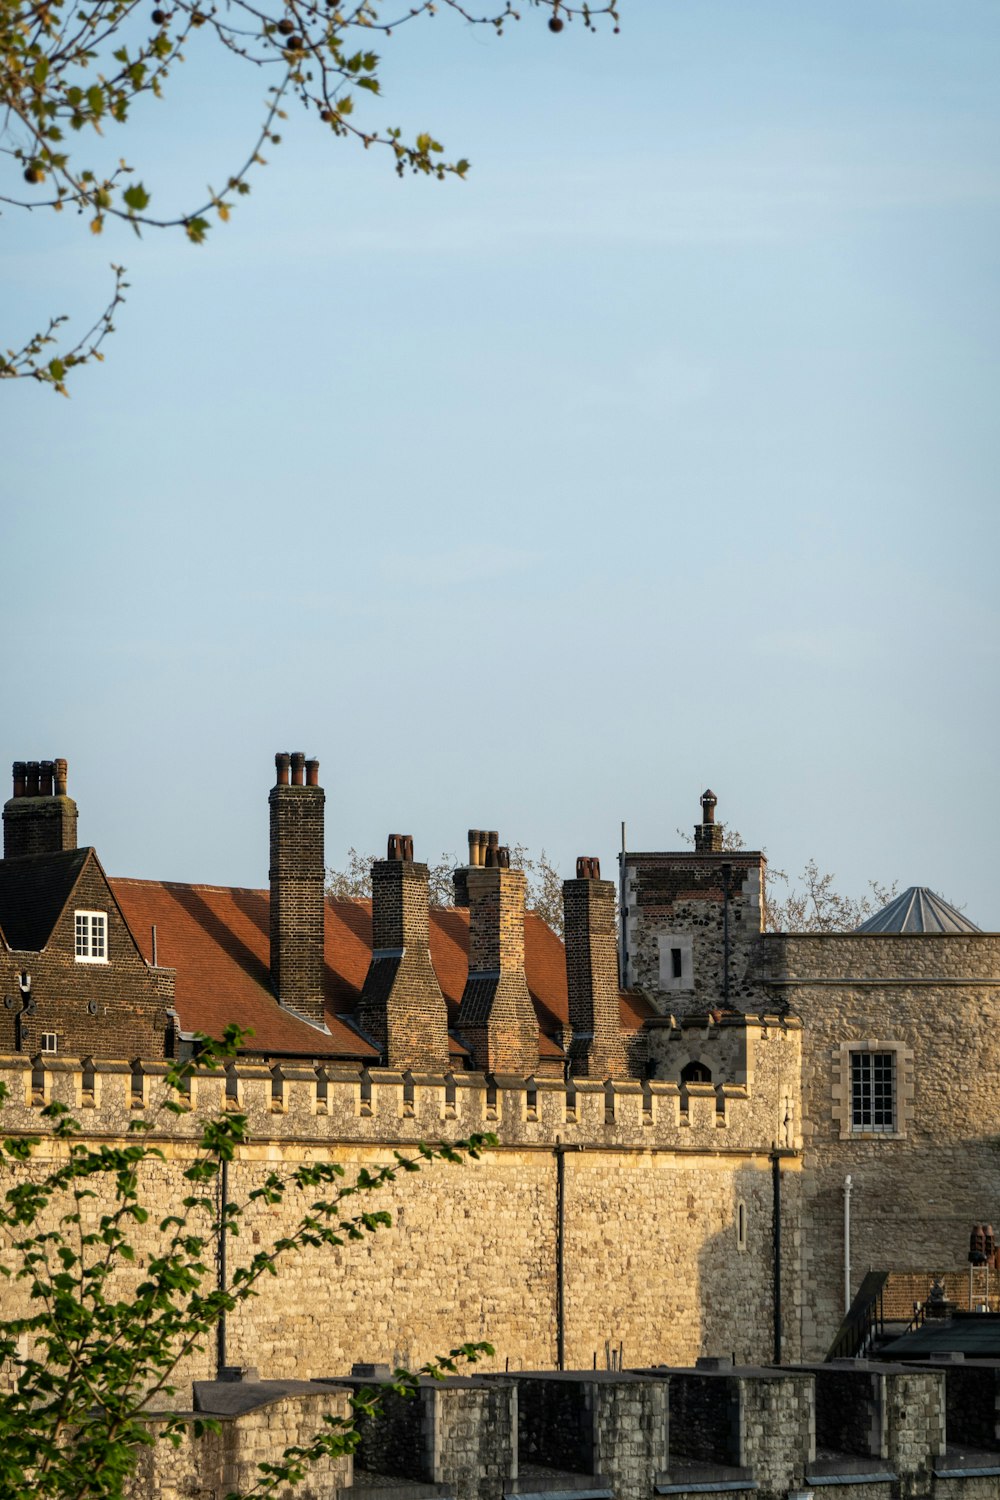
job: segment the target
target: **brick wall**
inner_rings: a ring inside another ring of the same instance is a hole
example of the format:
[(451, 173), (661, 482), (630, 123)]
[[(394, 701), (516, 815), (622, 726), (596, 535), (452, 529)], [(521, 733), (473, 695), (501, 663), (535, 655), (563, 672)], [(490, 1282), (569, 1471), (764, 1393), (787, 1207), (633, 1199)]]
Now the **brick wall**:
[(598, 1078), (627, 1077), (629, 1070), (620, 1021), (616, 912), (617, 894), (614, 883), (597, 879), (580, 878), (563, 883), (571, 1069), (574, 1074)]
[[(85, 862), (70, 903), (59, 918), (42, 953), (0, 950), (0, 1053), (34, 1053), (40, 1050), (43, 1033), (54, 1033), (58, 1040), (58, 1053), (78, 1057), (163, 1058), (168, 1024), (167, 1010), (173, 999), (173, 971), (152, 969), (141, 955), (109, 890), (104, 874), (91, 850)], [(79, 962), (75, 959), (74, 922), (76, 909), (103, 912), (107, 915), (107, 963)], [(23, 995), (19, 980), (23, 972), (31, 973), (30, 993)], [(26, 998), (33, 1002), (33, 1011), (23, 1010)]]
[(282, 1004), (319, 1024), (324, 1020), (323, 980), (324, 976), (324, 793), (319, 785), (287, 785), (279, 783), (270, 791), (270, 944), (272, 985)]
[(449, 1064), (446, 1004), (429, 956), (428, 866), (411, 860), (391, 859), (372, 864), (373, 923), (373, 954), (355, 1019), (382, 1051), (383, 1060), (389, 1068), (447, 1071)]
[(522, 871), (492, 867), (470, 867), (465, 875), (470, 915), (469, 970), (460, 1010), (461, 1033), (471, 1047), (476, 1066), (488, 1072), (529, 1077), (538, 1069), (538, 1025), (524, 973), (524, 903), (526, 878)]

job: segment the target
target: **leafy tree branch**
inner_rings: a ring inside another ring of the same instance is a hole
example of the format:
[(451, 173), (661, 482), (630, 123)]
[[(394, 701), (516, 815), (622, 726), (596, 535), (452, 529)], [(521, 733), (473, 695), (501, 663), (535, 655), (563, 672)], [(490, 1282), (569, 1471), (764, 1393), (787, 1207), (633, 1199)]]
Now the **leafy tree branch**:
[[(285, 1173), (270, 1171), (241, 1199), (221, 1195), (222, 1169), (250, 1139), (247, 1116), (229, 1111), (201, 1120), (189, 1164), (177, 1173), (181, 1194), (173, 1211), (157, 1219), (143, 1197), (145, 1169), (166, 1156), (149, 1134), (192, 1112), (188, 1089), (192, 1075), (233, 1058), (243, 1035), (231, 1027), (221, 1044), (204, 1038), (200, 1058), (170, 1067), (160, 1108), (131, 1121), (125, 1143), (88, 1143), (64, 1105), (52, 1102), (40, 1111), (50, 1130), (54, 1161), (42, 1165), (38, 1136), (10, 1136), (0, 1144), (0, 1159), (14, 1178), (0, 1205), (0, 1275), (22, 1285), (26, 1306), (21, 1315), (0, 1322), (0, 1358), (14, 1374), (9, 1388), (0, 1395), (0, 1493), (12, 1500), (117, 1500), (140, 1450), (162, 1437), (179, 1444), (188, 1423), (175, 1413), (153, 1431), (146, 1415), (151, 1400), (174, 1396), (180, 1363), (203, 1350), (220, 1319), (257, 1294), (265, 1276), (275, 1276), (282, 1261), (308, 1248), (343, 1247), (391, 1224), (388, 1210), (365, 1205), (366, 1197), (433, 1162), (460, 1163), (496, 1141), (489, 1134), (393, 1154), (391, 1160), (347, 1176), (338, 1162), (308, 1161)], [(279, 1465), (265, 1465), (251, 1495), (264, 1497), (301, 1474), (311, 1455), (350, 1453), (357, 1442), (357, 1420), (377, 1397), (368, 1392), (347, 1419), (338, 1419), (310, 1445), (287, 1450)], [(255, 1205), (288, 1206), (291, 1229), (237, 1267), (227, 1285), (219, 1285), (216, 1271), (220, 1239), (238, 1235), (244, 1215)], [(487, 1344), (468, 1344), (423, 1367), (417, 1374), (440, 1375), (493, 1350)], [(416, 1376), (397, 1370), (392, 1388), (415, 1389)], [(146, 1249), (141, 1254), (133, 1241), (140, 1230)], [(196, 1437), (210, 1428), (200, 1420), (194, 1424)]]
[[(180, 229), (193, 244), (203, 244), (215, 220), (227, 221), (235, 204), (250, 191), (252, 173), (266, 162), (264, 152), (279, 144), (287, 105), (295, 102), (335, 137), (383, 152), (398, 174), (465, 178), (470, 162), (449, 156), (429, 129), (410, 133), (373, 119), (374, 105), (382, 92), (380, 47), (405, 25), (443, 12), (498, 34), (522, 16), (510, 0), (489, 11), (475, 11), (461, 0), (421, 0), (396, 13), (377, 0), (199, 0), (158, 0), (150, 12), (133, 0), (0, 0), (0, 158), (20, 184), (0, 182), (0, 204), (25, 210), (76, 210), (99, 235), (110, 217), (126, 221), (138, 235), (143, 229)], [(128, 128), (138, 103), (166, 97), (176, 69), (192, 51), (209, 43), (268, 78), (260, 118), (243, 159), (219, 175), (218, 182), (178, 211), (157, 208), (155, 189), (132, 162), (110, 150), (107, 139)], [(66, 372), (98, 356), (98, 345), (112, 325), (106, 313), (96, 345), (85, 338), (70, 351), (46, 362), (45, 355), (64, 319), (54, 318), (0, 365), (6, 378), (33, 377), (63, 390)], [(574, 20), (593, 31), (600, 17), (618, 24), (615, 0), (573, 4), (565, 0), (523, 0), (528, 11), (547, 11), (549, 29), (557, 33)]]

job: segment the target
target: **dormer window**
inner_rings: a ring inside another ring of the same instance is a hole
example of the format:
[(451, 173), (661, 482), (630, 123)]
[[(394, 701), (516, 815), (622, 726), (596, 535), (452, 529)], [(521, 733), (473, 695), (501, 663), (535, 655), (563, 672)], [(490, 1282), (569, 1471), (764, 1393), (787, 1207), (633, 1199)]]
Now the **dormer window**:
[(77, 910), (75, 914), (75, 957), (77, 962), (107, 962), (107, 915), (102, 912)]

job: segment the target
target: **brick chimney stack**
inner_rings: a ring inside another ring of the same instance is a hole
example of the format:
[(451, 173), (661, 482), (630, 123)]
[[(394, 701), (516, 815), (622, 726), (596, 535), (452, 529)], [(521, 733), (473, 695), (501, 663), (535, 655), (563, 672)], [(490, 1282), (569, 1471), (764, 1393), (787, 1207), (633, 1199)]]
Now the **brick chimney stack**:
[(413, 861), (413, 838), (407, 835), (389, 835), (387, 857), (372, 864), (373, 953), (356, 1015), (359, 1026), (380, 1047), (385, 1067), (446, 1073), (449, 1066), (447, 1008), (429, 954), (429, 874), (427, 865)]
[(721, 852), (723, 848), (723, 827), (715, 822), (715, 811), (717, 799), (711, 790), (707, 790), (702, 794), (701, 801), (703, 815), (701, 824), (695, 825), (695, 852), (701, 854), (712, 854)]
[(563, 882), (568, 999), (571, 1036), (569, 1054), (572, 1074), (601, 1080), (628, 1076), (628, 1067), (620, 1020), (618, 957), (616, 922), (617, 892), (614, 882), (601, 880), (599, 861), (595, 858), (578, 858), (576, 879)]
[(77, 805), (67, 794), (67, 763), (64, 758), (53, 761), (33, 762), (14, 762), (13, 767), (13, 793), (3, 809), (4, 839), (4, 859), (11, 859), (29, 855), (54, 853), (77, 848)]
[(276, 754), (276, 782), (269, 795), (270, 821), (270, 964), (272, 985), (281, 1005), (325, 1029), (324, 996), (324, 927), (325, 911), (324, 816), (325, 794), (318, 782), (319, 763), (300, 752)]
[(461, 1033), (473, 1051), (475, 1066), (487, 1072), (530, 1077), (538, 1066), (538, 1026), (524, 972), (524, 910), (526, 878), (523, 872), (509, 868), (509, 849), (500, 845), (496, 832), (470, 831), (470, 866), (455, 872), (456, 904), (469, 906), (469, 970), (461, 1005), (459, 1022)]

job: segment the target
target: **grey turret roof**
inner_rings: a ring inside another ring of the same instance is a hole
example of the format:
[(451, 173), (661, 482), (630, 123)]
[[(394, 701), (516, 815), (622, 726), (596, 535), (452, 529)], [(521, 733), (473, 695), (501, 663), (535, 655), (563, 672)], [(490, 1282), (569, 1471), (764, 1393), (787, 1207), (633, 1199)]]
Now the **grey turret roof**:
[(855, 930), (859, 933), (967, 933), (981, 930), (941, 897), (927, 887), (910, 887)]

